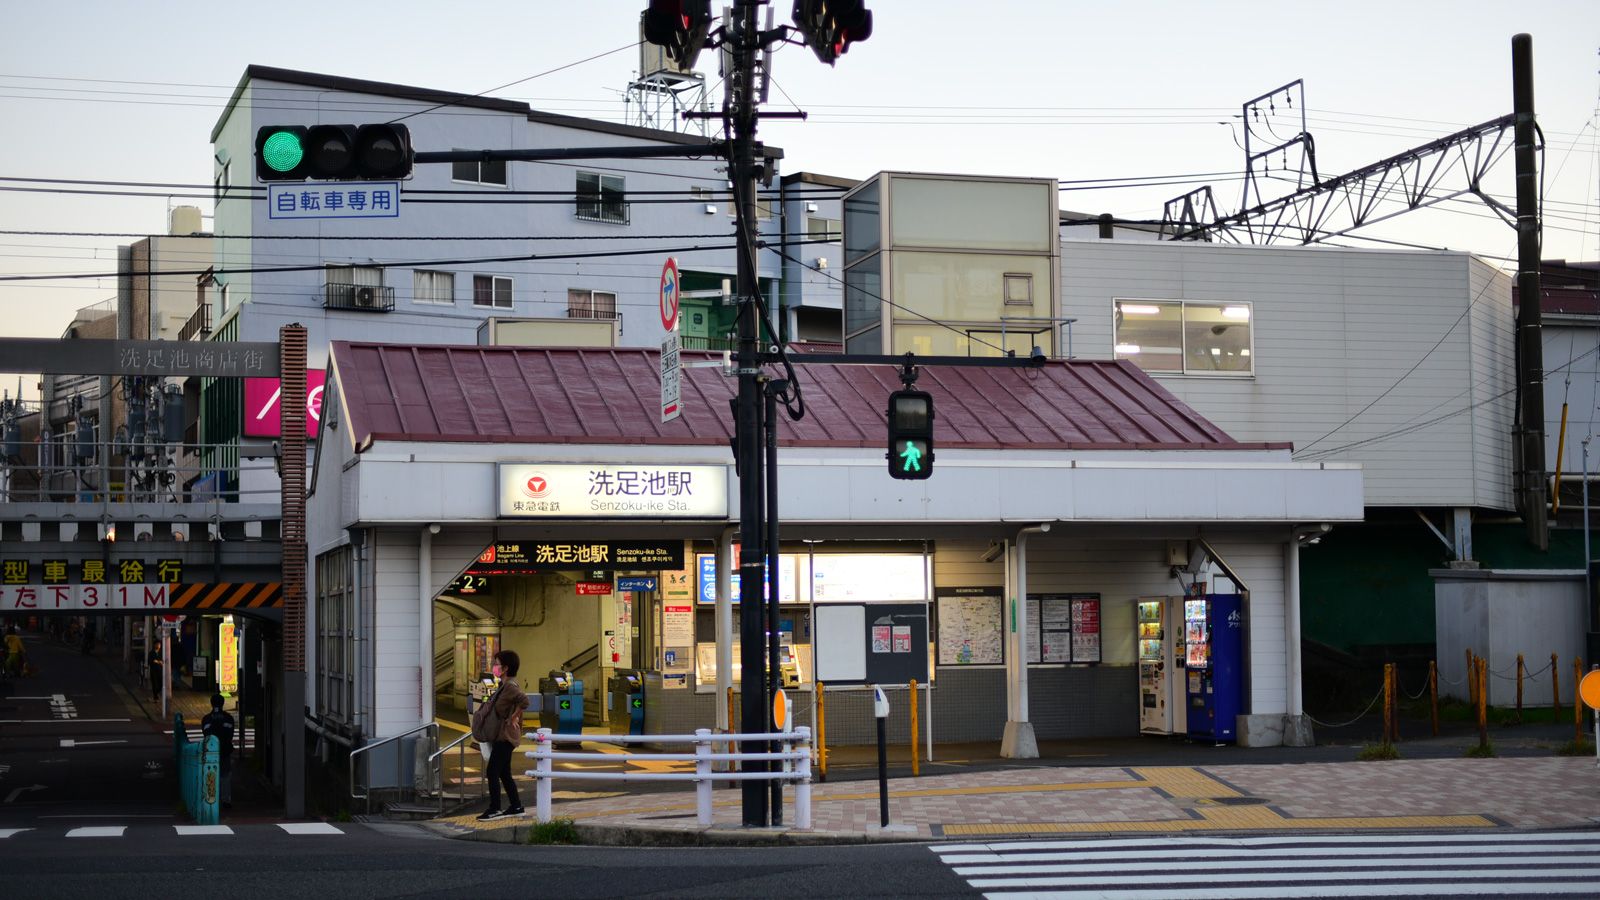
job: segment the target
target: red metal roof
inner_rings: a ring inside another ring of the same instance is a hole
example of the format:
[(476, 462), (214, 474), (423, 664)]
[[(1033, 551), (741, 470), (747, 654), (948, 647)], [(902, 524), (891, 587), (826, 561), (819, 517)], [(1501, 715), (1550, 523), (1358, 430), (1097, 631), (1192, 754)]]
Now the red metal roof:
[[(335, 342), (331, 352), (345, 406), (342, 416), (359, 446), (369, 440), (522, 443), (726, 445), (733, 434), (729, 404), (738, 384), (714, 366), (683, 369), (683, 415), (670, 423), (660, 424), (658, 352), (640, 348), (550, 348), (407, 345)], [(937, 445), (946, 448), (993, 449), (1288, 449), (1289, 443), (1237, 443), (1128, 361), (1051, 361), (1038, 370), (924, 366), (916, 386), (935, 396)], [(896, 366), (831, 365), (814, 356), (798, 369), (807, 415), (797, 423), (780, 414), (779, 445), (795, 447), (879, 447), (884, 440), (887, 396), (900, 387)], [(684, 362), (721, 358), (718, 354), (683, 353)]]

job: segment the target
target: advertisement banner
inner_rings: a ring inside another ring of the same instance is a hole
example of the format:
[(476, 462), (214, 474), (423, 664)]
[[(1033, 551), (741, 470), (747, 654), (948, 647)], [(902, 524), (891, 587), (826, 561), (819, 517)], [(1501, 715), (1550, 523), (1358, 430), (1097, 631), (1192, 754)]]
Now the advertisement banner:
[[(279, 378), (245, 378), (244, 383), (245, 399), (244, 434), (248, 436), (275, 437), (280, 436), (281, 385)], [(307, 369), (306, 374), (306, 426), (308, 438), (318, 438), (326, 376), (325, 370)]]

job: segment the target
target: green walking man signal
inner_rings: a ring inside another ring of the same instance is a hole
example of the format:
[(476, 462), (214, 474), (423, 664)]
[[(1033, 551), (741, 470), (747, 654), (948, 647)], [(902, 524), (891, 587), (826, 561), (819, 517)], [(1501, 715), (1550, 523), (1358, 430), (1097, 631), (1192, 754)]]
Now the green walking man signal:
[(890, 475), (896, 479), (913, 480), (925, 479), (931, 476), (935, 457), (933, 450), (933, 428), (934, 416), (932, 396), (926, 392), (911, 390), (901, 390), (890, 395), (887, 412), (888, 428), (888, 466)]

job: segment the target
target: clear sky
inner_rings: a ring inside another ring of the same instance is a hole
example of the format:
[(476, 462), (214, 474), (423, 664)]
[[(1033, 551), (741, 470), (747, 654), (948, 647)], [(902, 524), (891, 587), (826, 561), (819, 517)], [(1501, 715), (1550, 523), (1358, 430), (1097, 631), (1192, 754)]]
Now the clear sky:
[[(1071, 180), (1235, 172), (1243, 166), (1237, 119), (1241, 102), (1301, 77), (1323, 175), (1342, 172), (1511, 111), (1510, 38), (1519, 31), (1533, 34), (1539, 118), (1548, 140), (1546, 258), (1600, 259), (1600, 133), (1600, 3), (1591, 0), (1524, 0), (1518, 3), (1445, 0), (1319, 3), (870, 0), (876, 32), (829, 69), (799, 46), (776, 53), (770, 109), (805, 108), (810, 121), (766, 123), (762, 137), (786, 150), (785, 168), (859, 178), (883, 169), (1042, 176)], [(639, 65), (633, 41), (644, 0), (501, 3), (361, 3), (27, 2), (8, 0), (0, 33), (0, 176), (209, 184), (212, 176), (208, 135), (227, 96), (250, 62), (473, 93), (602, 54), (599, 58), (492, 93), (558, 112), (622, 121), (624, 89)], [(0, 192), (0, 230), (163, 232), (169, 205), (210, 201)], [(55, 337), (78, 308), (115, 296), (114, 278), (0, 284), (0, 334)], [(1370, 233), (1390, 239), (1514, 257), (1514, 232), (1480, 205), (1459, 203), (1449, 211), (1408, 214)], [(111, 271), (120, 239), (0, 234), (0, 274)], [(1062, 193), (1062, 208), (1143, 218), (1204, 179), (1185, 184)], [(1226, 213), (1240, 204), (1238, 181), (1211, 180)], [(1511, 201), (1510, 159), (1490, 191)], [(717, 84), (715, 53), (706, 53), (699, 66)], [(775, 16), (786, 22), (791, 4), (779, 0)]]

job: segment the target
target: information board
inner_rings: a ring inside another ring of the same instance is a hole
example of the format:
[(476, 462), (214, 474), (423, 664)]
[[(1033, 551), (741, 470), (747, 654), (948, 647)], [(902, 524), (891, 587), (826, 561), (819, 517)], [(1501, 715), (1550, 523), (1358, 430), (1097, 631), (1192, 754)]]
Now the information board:
[(1100, 595), (1095, 593), (1044, 593), (1029, 595), (1029, 615), (1038, 614), (1038, 628), (1030, 618), (1028, 633), (1030, 662), (1055, 663), (1100, 663)]
[(815, 612), (815, 641), (816, 679), (826, 684), (861, 684), (902, 685), (914, 679), (921, 683), (928, 682), (929, 607), (926, 603), (837, 603), (817, 606)]
[(1098, 663), (1101, 659), (1101, 631), (1100, 622), (1101, 602), (1098, 594), (1073, 595), (1071, 602), (1072, 638), (1072, 663)]
[(950, 587), (937, 589), (938, 635), (938, 664), (943, 665), (998, 665), (1003, 663), (1003, 587)]

